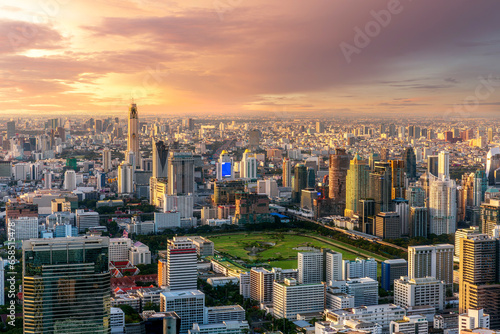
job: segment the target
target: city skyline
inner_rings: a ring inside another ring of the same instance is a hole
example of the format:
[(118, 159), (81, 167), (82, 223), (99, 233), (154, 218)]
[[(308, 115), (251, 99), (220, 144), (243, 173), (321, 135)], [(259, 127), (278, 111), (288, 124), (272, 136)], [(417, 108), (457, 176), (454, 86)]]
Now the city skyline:
[(193, 1), (160, 3), (149, 0), (107, 1), (54, 1), (52, 6), (34, 1), (19, 2), (6, 0), (1, 8), (0, 30), (3, 41), (0, 56), (4, 81), (0, 91), (4, 102), (3, 115), (50, 114), (125, 114), (124, 107), (133, 99), (139, 104), (143, 115), (220, 115), (298, 114), (378, 116), (425, 116), (460, 117), (494, 116), (500, 101), (498, 95), (499, 75), (495, 70), (500, 22), (495, 18), (500, 6), (498, 2), (447, 1), (438, 3), (427, 1), (331, 2), (287, 2), (287, 6), (259, 1), (220, 1), (200, 3)]

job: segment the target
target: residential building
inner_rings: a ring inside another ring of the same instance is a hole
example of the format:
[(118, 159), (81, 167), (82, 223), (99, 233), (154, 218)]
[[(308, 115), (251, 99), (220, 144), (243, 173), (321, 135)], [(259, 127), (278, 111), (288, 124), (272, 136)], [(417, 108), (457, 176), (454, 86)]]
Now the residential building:
[(260, 267), (250, 269), (250, 298), (261, 303), (271, 303), (273, 299), (273, 287), (274, 275), (272, 272)]
[(409, 279), (406, 275), (394, 281), (394, 303), (401, 306), (406, 307), (424, 306), (427, 305), (431, 306), (441, 311), (445, 308), (446, 284), (442, 281), (440, 281), (432, 277), (418, 278)]
[(19, 241), (33, 239), (39, 237), (39, 226), (37, 217), (20, 217), (16, 218), (8, 218), (7, 227), (7, 234), (9, 238), (13, 238), (15, 241)]
[(343, 280), (358, 278), (367, 277), (374, 279), (372, 280), (377, 280), (377, 263), (375, 259), (371, 258), (365, 259), (357, 258), (354, 260), (343, 260)]
[(296, 319), (299, 313), (321, 312), (324, 310), (325, 302), (325, 287), (322, 283), (302, 284), (297, 284), (297, 280), (290, 278), (285, 278), (283, 282), (274, 281), (273, 288), (273, 315), (278, 318)]
[(198, 290), (177, 290), (179, 291), (162, 292), (160, 296), (160, 312), (174, 312), (181, 318), (180, 334), (186, 334), (193, 325), (195, 323), (200, 324), (204, 323), (205, 294)]
[(437, 244), (439, 245), (421, 246), (408, 246), (408, 273), (409, 279), (417, 278), (434, 277), (438, 280), (443, 281), (447, 284), (453, 284), (453, 260), (454, 246), (449, 244)]
[(490, 315), (485, 313), (483, 309), (468, 309), (466, 313), (459, 315), (458, 320), (459, 330), (462, 331), (467, 329), (471, 330), (479, 328), (486, 329), (490, 329)]
[(303, 252), (298, 252), (298, 280), (299, 284), (305, 284), (318, 283), (322, 282), (323, 264), (323, 252), (319, 251)]

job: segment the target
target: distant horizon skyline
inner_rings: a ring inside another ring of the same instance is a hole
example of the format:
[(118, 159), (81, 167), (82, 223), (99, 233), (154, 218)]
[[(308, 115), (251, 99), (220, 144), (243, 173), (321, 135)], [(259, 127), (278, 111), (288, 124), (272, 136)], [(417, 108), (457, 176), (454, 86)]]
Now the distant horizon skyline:
[(201, 1), (108, 0), (104, 2), (95, 0), (54, 1), (53, 7), (35, 0), (4, 0), (0, 6), (0, 74), (3, 80), (0, 89), (3, 106), (0, 116), (54, 115), (125, 116), (131, 99), (135, 100), (142, 115), (197, 117), (208, 115), (255, 117), (275, 115), (279, 118), (303, 116), (308, 117), (426, 117), (463, 119), (500, 116), (500, 73), (495, 71), (500, 50), (500, 22), (497, 18), (500, 2), (493, 0), (477, 2), (464, 0), (422, 1), (400, 0), (362, 2), (356, 1), (324, 2), (291, 0), (285, 4), (261, 1)]

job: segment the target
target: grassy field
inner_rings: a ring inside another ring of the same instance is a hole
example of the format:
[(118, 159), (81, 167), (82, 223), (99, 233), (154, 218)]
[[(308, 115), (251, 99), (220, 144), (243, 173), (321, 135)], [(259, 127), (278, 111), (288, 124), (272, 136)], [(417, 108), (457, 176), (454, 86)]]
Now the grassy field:
[[(293, 248), (304, 247), (328, 248), (343, 254), (343, 259), (354, 260), (358, 255), (347, 250), (334, 247), (331, 243), (337, 243), (335, 240), (325, 239), (325, 241), (317, 240), (307, 236), (299, 235), (276, 233), (263, 233), (255, 232), (251, 233), (232, 234), (208, 236), (208, 238), (214, 242), (216, 250), (226, 253), (239, 258), (249, 263), (256, 261), (285, 269), (290, 269), (297, 268), (297, 253), (302, 250)], [(383, 257), (363, 251), (366, 256), (373, 256), (384, 261)], [(251, 253), (252, 247), (256, 247), (257, 252)], [(356, 249), (349, 245), (354, 251)]]

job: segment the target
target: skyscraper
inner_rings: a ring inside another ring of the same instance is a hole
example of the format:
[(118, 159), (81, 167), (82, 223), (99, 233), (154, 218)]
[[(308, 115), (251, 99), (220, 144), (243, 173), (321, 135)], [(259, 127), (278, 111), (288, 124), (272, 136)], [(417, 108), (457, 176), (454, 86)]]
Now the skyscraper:
[(139, 143), (139, 138), (138, 117), (138, 113), (136, 104), (131, 104), (129, 112), (128, 125), (127, 151), (128, 152), (135, 152), (135, 167), (140, 168), (141, 166), (141, 159)]
[(445, 151), (441, 151), (438, 156), (438, 177), (449, 178), (450, 174), (449, 173), (449, 152)]
[(169, 154), (168, 146), (162, 141), (153, 141), (152, 153), (153, 155), (153, 164), (152, 177), (157, 178), (168, 178), (168, 152)]
[(370, 197), (374, 199), (375, 203), (375, 213), (392, 211), (392, 171), (390, 163), (384, 162), (376, 162), (374, 171), (370, 172), (370, 180), (369, 185), (370, 193)]
[(401, 160), (390, 160), (391, 170), (391, 199), (400, 198), (405, 198), (406, 194), (405, 185), (405, 161)]
[(345, 216), (351, 217), (360, 211), (358, 209), (360, 200), (369, 197), (368, 187), (369, 183), (369, 170), (365, 160), (363, 160), (359, 154), (356, 154), (354, 158), (350, 162), (349, 170), (347, 171), (346, 180), (346, 205)]
[(406, 148), (403, 154), (404, 166), (406, 174), (406, 176), (410, 179), (416, 179), (416, 156), (413, 147), (410, 147)]
[(217, 168), (216, 176), (218, 181), (227, 180), (233, 180), (234, 178), (234, 167), (233, 158), (229, 156), (228, 152), (225, 150), (223, 150), (220, 156), (216, 166)]
[(329, 160), (329, 198), (333, 201), (334, 209), (334, 214), (341, 215), (343, 214), (345, 209), (346, 193), (346, 179), (350, 164), (350, 158), (344, 149), (336, 149), (334, 153), (330, 155)]
[(425, 205), (425, 201), (426, 195), (424, 190), (422, 187), (414, 186), (410, 186), (406, 191), (406, 198), (410, 207), (424, 207)]
[(481, 170), (477, 170), (474, 175), (473, 194), (473, 205), (476, 206), (480, 206), (484, 200), (485, 193), (487, 189), (488, 185), (487, 177), (485, 172)]
[(310, 252), (298, 252), (298, 282), (301, 284), (306, 284), (319, 283), (322, 281), (323, 267), (323, 253), (320, 251), (314, 251)]
[(500, 200), (491, 199), (486, 203), (481, 204), (481, 232), (486, 235), (493, 236), (493, 230), (495, 226), (500, 225)]
[(168, 160), (168, 195), (185, 195), (195, 193), (194, 168), (194, 160), (192, 152), (170, 152)]
[(103, 170), (106, 174), (107, 173), (111, 170), (111, 152), (108, 148), (104, 148), (102, 154), (102, 158)]
[(168, 241), (167, 253), (166, 260), (161, 260), (167, 263), (165, 263), (158, 268), (163, 271), (158, 275), (164, 279), (170, 291), (181, 290), (196, 290), (197, 286), (197, 251), (192, 241), (185, 237), (174, 237), (173, 239)]
[(500, 169), (500, 148), (498, 147), (494, 147), (492, 148), (491, 148), (487, 155), (486, 170), (486, 172), (488, 180), (488, 185), (495, 185), (495, 169), (496, 171), (499, 167)]
[(296, 203), (300, 202), (301, 191), (307, 188), (308, 182), (307, 175), (308, 177), (307, 171), (307, 167), (303, 164), (297, 164), (294, 168), (294, 182), (293, 187), (292, 198)]
[(248, 148), (243, 154), (242, 159), (240, 164), (240, 168), (241, 178), (253, 179), (257, 178), (257, 160)]
[(499, 240), (490, 237), (484, 234), (473, 234), (460, 239), (460, 265), (459, 298), (459, 313), (465, 313), (470, 309), (482, 309), (490, 315), (490, 324), (491, 328), (500, 328), (500, 301)]
[(283, 187), (292, 187), (292, 173), (291, 162), (289, 158), (284, 158), (283, 161), (283, 168), (282, 183)]
[(130, 194), (134, 192), (133, 187), (133, 166), (128, 163), (124, 161), (118, 167), (118, 181), (117, 179), (118, 187), (118, 194)]
[(110, 307), (110, 274), (108, 266), (108, 249), (109, 239), (105, 237), (73, 237), (71, 238), (41, 239), (27, 240), (23, 242), (23, 303), (24, 333), (109, 333)]
[(7, 125), (7, 139), (10, 139), (15, 136), (16, 132), (16, 126), (15, 121), (10, 121), (6, 123)]

